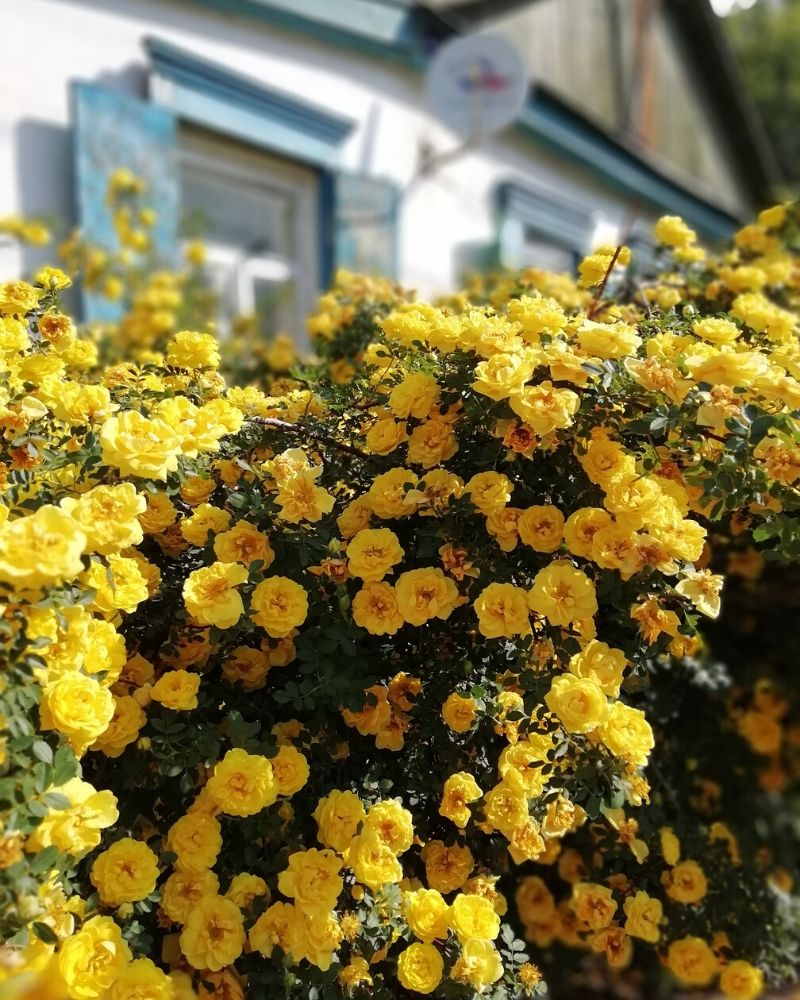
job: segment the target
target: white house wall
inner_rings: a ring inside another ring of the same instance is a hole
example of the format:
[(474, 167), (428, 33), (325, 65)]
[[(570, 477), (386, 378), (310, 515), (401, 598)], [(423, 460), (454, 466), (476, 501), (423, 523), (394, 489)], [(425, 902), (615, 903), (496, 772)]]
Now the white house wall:
[[(454, 148), (456, 138), (432, 119), (426, 108), (421, 77), (397, 64), (331, 47), (304, 36), (240, 18), (219, 16), (189, 3), (148, 0), (5, 0), (0, 17), (0, 214), (47, 215), (72, 220), (69, 84), (74, 79), (92, 80), (145, 96), (148, 70), (142, 42), (150, 34), (304, 100), (354, 119), (357, 124), (343, 150), (342, 166), (389, 178), (404, 187), (417, 175), (421, 146), (442, 154)], [(492, 196), (497, 184), (510, 180), (533, 183), (594, 212), (607, 229), (625, 216), (625, 204), (579, 171), (519, 138), (496, 137), (483, 149), (466, 154), (415, 185), (402, 202), (399, 223), (399, 279), (425, 296), (455, 287), (461, 246), (486, 243), (496, 238)], [(6, 275), (35, 263), (36, 252), (24, 258), (8, 247), (0, 249), (0, 273)]]

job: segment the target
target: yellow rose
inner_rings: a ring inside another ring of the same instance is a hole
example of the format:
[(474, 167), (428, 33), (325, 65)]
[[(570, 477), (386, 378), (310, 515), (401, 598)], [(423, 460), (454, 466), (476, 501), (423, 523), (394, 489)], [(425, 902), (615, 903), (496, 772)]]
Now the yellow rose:
[(493, 906), (489, 900), (479, 896), (458, 894), (452, 904), (451, 911), (451, 925), (462, 942), (469, 939), (476, 939), (486, 941), (494, 940), (500, 932), (500, 919)]
[(764, 984), (763, 972), (746, 961), (740, 960), (734, 960), (723, 969), (719, 984), (722, 991), (729, 1000), (755, 1000), (762, 995)]
[(304, 912), (299, 913), (297, 944), (297, 958), (304, 958), (323, 971), (328, 971), (334, 960), (334, 953), (343, 939), (343, 933), (335, 914), (318, 911)]
[(690, 860), (684, 860), (675, 865), (664, 877), (667, 895), (677, 902), (685, 904), (693, 904), (701, 901), (706, 895), (708, 886), (707, 879), (701, 867), (697, 862)]
[(395, 586), (398, 608), (405, 621), (413, 625), (422, 625), (434, 618), (447, 619), (460, 600), (456, 584), (438, 568), (423, 568), (404, 572), (400, 575)]
[(478, 628), (481, 634), (488, 638), (509, 637), (527, 635), (531, 633), (526, 591), (509, 583), (499, 583), (495, 582), (486, 587), (475, 600), (475, 609), (478, 616)]
[(114, 712), (112, 718), (104, 732), (91, 744), (91, 749), (103, 753), (110, 758), (119, 757), (129, 745), (137, 739), (140, 731), (146, 722), (146, 714), (134, 696), (114, 696)]
[(409, 849), (413, 841), (413, 823), (411, 813), (396, 800), (386, 800), (375, 803), (371, 806), (364, 822), (363, 831), (368, 832), (374, 831), (395, 855), (403, 853)]
[(166, 840), (166, 848), (177, 855), (177, 864), (180, 869), (196, 873), (210, 868), (214, 865), (222, 847), (221, 825), (213, 816), (200, 812), (192, 812), (178, 819), (169, 830)]
[(92, 883), (98, 891), (102, 901), (107, 905), (115, 907), (143, 899), (154, 890), (158, 874), (157, 857), (145, 844), (128, 836), (117, 841), (95, 859), (91, 869), (90, 878)]
[(163, 674), (151, 689), (152, 698), (167, 708), (175, 711), (182, 710), (191, 710), (198, 707), (197, 695), (200, 685), (200, 676), (197, 674), (182, 670), (167, 671)]
[(471, 812), (467, 804), (481, 799), (482, 792), (473, 776), (461, 770), (449, 776), (444, 783), (439, 814), (451, 820), (461, 829), (466, 827), (471, 817)]
[(659, 242), (674, 248), (684, 248), (696, 242), (697, 238), (696, 233), (688, 227), (680, 216), (662, 216), (654, 226), (654, 235)]
[(626, 453), (619, 443), (612, 440), (602, 433), (596, 433), (589, 443), (585, 452), (578, 455), (579, 461), (589, 479), (595, 484), (605, 488), (617, 479), (629, 478), (635, 475), (635, 460), (633, 456)]
[(528, 597), (529, 608), (547, 619), (552, 625), (567, 626), (578, 620), (593, 617), (598, 608), (594, 585), (586, 574), (574, 568), (567, 561), (556, 561), (538, 572)]
[(440, 390), (436, 381), (428, 375), (422, 372), (414, 372), (406, 375), (402, 381), (392, 389), (388, 399), (388, 404), (393, 413), (398, 417), (402, 419), (413, 417), (420, 420), (426, 418), (439, 399)]
[(503, 966), (499, 955), (491, 942), (478, 939), (469, 939), (461, 942), (461, 954), (454, 964), (450, 975), (458, 981), (472, 986), (476, 991), (481, 992), (489, 985), (498, 981), (503, 976)]
[(278, 889), (284, 895), (294, 899), (295, 905), (302, 909), (315, 912), (329, 911), (335, 908), (343, 886), (341, 875), (342, 862), (333, 851), (327, 849), (319, 850), (313, 848), (308, 850), (295, 852), (289, 855), (287, 868), (278, 874)]
[(307, 783), (310, 771), (308, 762), (305, 756), (293, 747), (288, 745), (280, 747), (275, 757), (271, 758), (271, 763), (274, 779), (277, 785), (279, 795), (286, 796), (291, 796), (301, 789)]
[(474, 866), (474, 859), (468, 847), (457, 844), (445, 845), (441, 840), (429, 840), (423, 848), (421, 854), (426, 870), (426, 879), (430, 888), (433, 888), (444, 894), (460, 889), (469, 877)]
[(510, 840), (516, 831), (528, 822), (529, 815), (527, 794), (522, 781), (514, 771), (507, 771), (505, 778), (486, 793), (484, 803), (484, 812), (487, 823), (504, 834)]
[(366, 814), (360, 799), (351, 791), (332, 790), (326, 797), (320, 799), (313, 814), (318, 826), (318, 839), (320, 843), (341, 853), (348, 848)]
[(214, 541), (214, 551), (217, 559), (224, 563), (238, 562), (249, 567), (256, 560), (260, 561), (265, 569), (269, 567), (274, 560), (275, 556), (267, 536), (246, 520), (240, 520), (229, 530), (218, 534)]
[(530, 359), (521, 354), (500, 352), (477, 364), (475, 368), (476, 378), (471, 387), (479, 393), (497, 401), (505, 399), (520, 392), (532, 376), (534, 366)]
[(266, 757), (250, 754), (239, 747), (228, 751), (222, 760), (217, 763), (206, 787), (207, 794), (220, 810), (229, 815), (242, 816), (254, 815), (277, 800), (278, 788), (270, 761)]
[(73, 778), (61, 785), (51, 789), (69, 800), (69, 807), (53, 811), (47, 815), (29, 837), (27, 843), (28, 850), (39, 851), (53, 844), (61, 852), (79, 858), (100, 844), (102, 830), (114, 824), (118, 818), (117, 799), (109, 790), (98, 791), (89, 783), (79, 778)]
[(211, 478), (204, 478), (198, 475), (191, 475), (182, 482), (180, 489), (180, 497), (186, 504), (192, 507), (196, 507), (207, 502), (215, 490), (217, 486), (215, 479)]
[(629, 662), (621, 650), (609, 647), (606, 643), (593, 639), (578, 653), (572, 656), (569, 663), (569, 671), (578, 677), (591, 679), (599, 685), (605, 694), (611, 697), (618, 697), (625, 668)]
[(348, 567), (352, 575), (360, 578), (366, 582), (378, 582), (403, 558), (404, 552), (395, 533), (386, 527), (378, 529), (364, 529), (358, 532), (349, 543), (347, 549)]
[(128, 482), (113, 486), (98, 486), (77, 498), (64, 498), (59, 505), (70, 515), (87, 537), (86, 551), (107, 554), (141, 543), (143, 536), (142, 526), (136, 518), (146, 510), (146, 499), (137, 493), (135, 487)]
[(612, 522), (593, 534), (589, 558), (603, 569), (616, 569), (624, 581), (629, 579), (642, 568), (643, 561), (641, 545), (641, 536), (636, 534), (635, 529), (624, 527), (616, 522)]
[(420, 994), (430, 994), (435, 990), (441, 981), (443, 973), (444, 965), (441, 955), (433, 945), (422, 943), (414, 943), (404, 950), (397, 959), (397, 975), (398, 981), (404, 988)]
[(624, 323), (598, 323), (585, 318), (578, 329), (577, 336), (581, 351), (588, 356), (603, 359), (615, 359), (624, 357), (635, 353), (642, 341), (635, 328)]
[(129, 410), (120, 415), (107, 418), (99, 429), (103, 461), (118, 470), (123, 475), (159, 480), (165, 480), (169, 472), (174, 472), (177, 468), (182, 445), (175, 429), (161, 419), (148, 419), (137, 410)]
[(36, 309), (42, 292), (26, 282), (20, 281), (13, 281), (0, 285), (0, 314), (7, 316), (21, 316)]
[(80, 578), (85, 586), (96, 591), (91, 609), (98, 611), (110, 620), (116, 618), (119, 611), (131, 613), (150, 596), (147, 582), (136, 560), (116, 553), (104, 557), (104, 562), (93, 558), (88, 569)]
[(377, 476), (373, 481), (367, 496), (369, 505), (374, 514), (383, 519), (398, 518), (413, 512), (413, 508), (406, 503), (406, 494), (409, 488), (415, 487), (418, 483), (418, 477), (412, 472), (403, 468), (395, 468)]
[(195, 507), (191, 516), (180, 521), (180, 530), (182, 535), (187, 541), (196, 546), (202, 547), (207, 544), (209, 534), (213, 536), (226, 531), (230, 522), (230, 513), (208, 503), (201, 503)]
[(558, 509), (551, 505), (529, 507), (520, 513), (517, 523), (517, 529), (522, 542), (532, 547), (535, 551), (545, 553), (552, 553), (560, 547), (563, 539), (564, 529), (564, 517)]
[(299, 958), (301, 941), (300, 914), (293, 905), (282, 902), (277, 902), (269, 906), (249, 930), (249, 942), (251, 949), (257, 951), (266, 957), (270, 957), (276, 944), (285, 953)]
[(334, 497), (323, 488), (316, 485), (318, 468), (308, 468), (301, 470), (281, 483), (275, 498), (280, 508), (278, 516), (289, 523), (297, 523), (304, 521), (316, 522), (333, 509)]
[(114, 713), (114, 699), (111, 693), (95, 680), (76, 671), (70, 671), (45, 688), (40, 707), (40, 719), (42, 730), (56, 730), (65, 735), (76, 752), (80, 754), (103, 733), (111, 721)]
[(251, 599), (251, 619), (274, 638), (282, 638), (290, 634), (292, 630), (303, 623), (306, 619), (308, 611), (308, 596), (304, 588), (292, 580), (282, 576), (273, 576), (259, 583), (254, 590)]
[(625, 899), (623, 905), (626, 918), (624, 928), (629, 935), (651, 943), (657, 943), (660, 939), (660, 925), (663, 915), (662, 902), (656, 898), (649, 896), (646, 892), (639, 890), (632, 896)]
[(539, 437), (543, 437), (557, 430), (569, 427), (573, 421), (573, 417), (580, 405), (580, 397), (573, 390), (556, 388), (551, 381), (547, 380), (540, 384), (525, 387), (520, 394), (510, 397), (510, 407)]
[(538, 876), (529, 875), (522, 878), (516, 891), (515, 900), (520, 918), (525, 925), (546, 924), (555, 914), (555, 901), (551, 892), (544, 881)]
[(170, 920), (183, 925), (200, 899), (209, 895), (214, 896), (219, 894), (219, 881), (215, 873), (209, 870), (192, 871), (178, 868), (164, 883), (161, 889), (160, 905)]
[(617, 910), (617, 903), (613, 898), (611, 890), (604, 886), (592, 883), (580, 882), (573, 886), (573, 890), (570, 907), (580, 921), (592, 930), (599, 930), (609, 926)]
[(61, 944), (58, 954), (58, 970), (73, 1000), (96, 1000), (105, 994), (121, 976), (132, 957), (129, 947), (122, 937), (121, 930), (111, 917), (97, 916), (86, 921), (78, 931)]
[(388, 688), (380, 685), (374, 685), (364, 691), (368, 697), (360, 711), (354, 712), (348, 709), (342, 709), (342, 716), (347, 725), (357, 729), (361, 735), (377, 735), (388, 728), (391, 717), (391, 707), (388, 702)]
[(375, 454), (384, 455), (389, 454), (408, 439), (406, 423), (396, 421), (390, 416), (385, 416), (380, 418), (374, 423), (365, 436), (365, 445), (367, 450)]
[(87, 545), (87, 537), (76, 522), (64, 511), (52, 505), (43, 505), (33, 514), (2, 523), (0, 527), (0, 581), (20, 591), (54, 585), (73, 580), (84, 569), (81, 557)]
[(409, 463), (421, 465), (427, 469), (446, 461), (454, 455), (458, 449), (457, 438), (450, 422), (436, 417), (419, 424), (413, 431), (409, 439), (407, 456)]
[(349, 995), (358, 987), (362, 985), (366, 987), (373, 985), (373, 980), (369, 973), (369, 965), (366, 959), (359, 956), (354, 956), (351, 960), (348, 965), (342, 967), (338, 973), (337, 978), (340, 985)]
[(347, 539), (354, 537), (357, 532), (369, 525), (372, 512), (371, 503), (368, 494), (352, 501), (337, 518), (337, 525), (343, 538)]
[(419, 889), (403, 893), (402, 909), (404, 918), (414, 935), (425, 943), (430, 943), (437, 939), (444, 940), (448, 937), (450, 908), (439, 891), (432, 889)]
[(144, 531), (149, 534), (158, 534), (175, 522), (177, 515), (177, 509), (168, 496), (164, 493), (148, 494), (146, 502), (146, 509), (138, 517), (139, 522)]
[(568, 733), (584, 733), (596, 728), (604, 722), (608, 715), (609, 709), (605, 694), (600, 686), (593, 679), (577, 677), (571, 673), (554, 677), (545, 700), (548, 709), (556, 715)]
[(629, 760), (636, 766), (644, 766), (654, 745), (654, 739), (652, 730), (642, 711), (628, 706), (621, 702), (616, 702), (611, 707), (600, 729), (600, 738), (607, 748), (615, 755)]
[(167, 349), (166, 363), (171, 366), (190, 369), (219, 368), (220, 359), (219, 346), (217, 340), (209, 334), (190, 331), (180, 331), (170, 340)]
[(353, 619), (356, 625), (366, 629), (371, 635), (393, 635), (406, 623), (398, 608), (396, 593), (394, 587), (386, 582), (371, 582), (366, 584), (353, 596), (352, 607)]
[(353, 870), (356, 881), (376, 892), (386, 885), (400, 882), (403, 876), (402, 867), (395, 853), (375, 829), (365, 830), (353, 839), (349, 853), (349, 865)]
[(718, 962), (712, 950), (704, 940), (695, 936), (688, 936), (671, 943), (667, 953), (667, 966), (683, 984), (692, 986), (705, 987), (709, 985), (718, 973)]
[(475, 474), (466, 484), (464, 488), (472, 503), (480, 512), (486, 516), (503, 507), (510, 501), (512, 492), (512, 485), (509, 479), (503, 474), (491, 471)]
[(183, 586), (184, 601), (188, 612), (199, 625), (213, 625), (219, 628), (229, 628), (236, 624), (244, 610), (242, 599), (235, 587), (248, 580), (247, 570), (241, 564), (216, 562), (210, 566), (195, 570), (190, 573)]
[(219, 896), (208, 895), (201, 898), (189, 914), (180, 936), (180, 949), (187, 962), (195, 969), (218, 971), (236, 960), (242, 952), (245, 941), (245, 933), (243, 927), (243, 916), (239, 908), (231, 901)]
[(470, 730), (474, 723), (477, 716), (477, 704), (471, 696), (453, 692), (447, 699), (442, 708), (442, 717), (447, 725), (453, 732), (464, 733)]
[(152, 1000), (174, 1000), (172, 982), (168, 975), (156, 966), (153, 961), (144, 956), (131, 961), (105, 996), (104, 1000)]

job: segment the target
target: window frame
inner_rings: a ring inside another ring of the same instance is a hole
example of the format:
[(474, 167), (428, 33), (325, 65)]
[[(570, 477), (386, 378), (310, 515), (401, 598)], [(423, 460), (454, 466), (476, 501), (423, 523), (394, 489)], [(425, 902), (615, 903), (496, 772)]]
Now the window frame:
[(205, 239), (209, 259), (214, 265), (231, 267), (236, 288), (237, 310), (244, 314), (253, 312), (255, 303), (254, 279), (260, 277), (275, 280), (275, 270), (284, 263), (289, 269), (285, 279), (293, 281), (295, 286), (293, 315), (290, 332), (298, 346), (305, 347), (305, 321), (319, 294), (320, 280), (318, 247), (321, 236), (318, 188), (319, 178), (312, 168), (255, 148), (247, 148), (215, 134), (200, 134), (193, 130), (181, 129), (178, 141), (178, 170), (180, 179), (186, 167), (222, 180), (275, 191), (293, 199), (292, 226), (292, 254), (265, 253), (249, 256), (229, 244), (216, 241), (211, 237)]

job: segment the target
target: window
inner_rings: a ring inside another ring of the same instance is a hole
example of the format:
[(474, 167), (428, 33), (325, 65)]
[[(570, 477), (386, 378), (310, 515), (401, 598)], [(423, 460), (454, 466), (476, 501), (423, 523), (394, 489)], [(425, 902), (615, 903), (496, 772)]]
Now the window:
[(498, 244), (500, 265), (513, 269), (535, 267), (557, 272), (572, 271), (581, 255), (588, 250), (593, 224), (591, 212), (582, 206), (558, 198), (543, 189), (511, 183), (501, 184), (497, 193), (499, 216)]
[(207, 271), (220, 300), (220, 330), (223, 336), (228, 332), (233, 315), (255, 315), (261, 336), (268, 338), (279, 332), (288, 332), (301, 342), (305, 335), (305, 318), (313, 306), (319, 288), (318, 265), (319, 226), (317, 216), (318, 176), (313, 169), (188, 129), (181, 132), (180, 149), (181, 214), (207, 245)]

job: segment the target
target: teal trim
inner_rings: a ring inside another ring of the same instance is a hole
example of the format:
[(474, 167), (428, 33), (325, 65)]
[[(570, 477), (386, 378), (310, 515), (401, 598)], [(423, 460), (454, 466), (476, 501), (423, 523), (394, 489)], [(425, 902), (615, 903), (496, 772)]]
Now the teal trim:
[[(178, 247), (178, 180), (176, 124), (173, 113), (115, 89), (96, 84), (79, 81), (71, 85), (71, 117), (73, 129), (73, 144), (76, 216), (83, 235), (90, 242), (110, 250), (119, 248), (106, 198), (109, 178), (116, 169), (124, 166), (146, 181), (147, 187), (144, 204), (156, 210), (157, 220), (150, 233), (154, 260), (160, 265), (174, 265)], [(113, 322), (121, 318), (124, 308), (122, 302), (110, 300), (83, 287), (81, 294), (83, 318), (90, 321)]]
[(335, 243), (336, 221), (335, 215), (336, 207), (335, 174), (331, 171), (326, 170), (320, 172), (318, 191), (318, 210), (320, 237), (319, 244), (319, 266), (320, 286), (327, 289), (332, 284), (336, 266), (336, 248)]
[(145, 43), (157, 77), (169, 82), (169, 108), (182, 119), (253, 144), (262, 146), (319, 167), (331, 167), (337, 159), (339, 147), (354, 127), (354, 121), (330, 113), (278, 91), (154, 38), (148, 38)]
[(395, 2), (379, 0), (190, 0), (193, 4), (211, 9), (222, 15), (249, 18), (290, 30), (298, 31), (309, 37), (383, 59), (390, 58), (421, 69), (425, 63), (416, 29), (416, 19), (410, 4), (402, 0)]
[(580, 116), (573, 113), (557, 100), (538, 90), (521, 115), (517, 128), (540, 146), (585, 168), (612, 189), (652, 210), (680, 215), (707, 237), (726, 240), (740, 223), (736, 216), (715, 207), (658, 172)]

